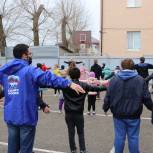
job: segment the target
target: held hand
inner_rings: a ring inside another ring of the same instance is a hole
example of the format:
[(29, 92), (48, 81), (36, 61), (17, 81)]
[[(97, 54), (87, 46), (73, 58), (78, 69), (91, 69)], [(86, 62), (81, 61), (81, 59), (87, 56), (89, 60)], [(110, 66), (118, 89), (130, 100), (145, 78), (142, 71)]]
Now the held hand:
[(84, 89), (79, 85), (74, 83), (71, 83), (70, 88), (76, 91), (78, 95), (80, 93), (85, 93)]
[(110, 86), (109, 85), (109, 80), (105, 80), (101, 82), (102, 85), (106, 87)]
[(43, 110), (44, 113), (49, 114), (50, 113), (50, 109), (47, 105)]

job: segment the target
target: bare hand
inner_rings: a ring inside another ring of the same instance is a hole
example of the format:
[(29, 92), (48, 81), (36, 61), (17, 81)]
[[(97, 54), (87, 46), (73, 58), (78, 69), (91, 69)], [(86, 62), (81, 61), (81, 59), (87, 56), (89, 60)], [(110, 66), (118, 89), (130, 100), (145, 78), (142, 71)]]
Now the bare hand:
[(50, 113), (50, 109), (47, 105), (43, 110), (44, 113), (49, 114)]
[(71, 83), (70, 88), (76, 91), (78, 95), (80, 93), (85, 93), (84, 89), (79, 85), (74, 83)]

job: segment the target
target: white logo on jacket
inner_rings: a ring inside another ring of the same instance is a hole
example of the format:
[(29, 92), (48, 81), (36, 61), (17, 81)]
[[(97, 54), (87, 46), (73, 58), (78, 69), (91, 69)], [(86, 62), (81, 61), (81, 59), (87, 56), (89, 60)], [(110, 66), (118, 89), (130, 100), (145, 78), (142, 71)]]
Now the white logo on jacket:
[(15, 95), (19, 94), (19, 86), (18, 88), (20, 81), (20, 80), (19, 76), (11, 75), (12, 76), (8, 76), (8, 95)]

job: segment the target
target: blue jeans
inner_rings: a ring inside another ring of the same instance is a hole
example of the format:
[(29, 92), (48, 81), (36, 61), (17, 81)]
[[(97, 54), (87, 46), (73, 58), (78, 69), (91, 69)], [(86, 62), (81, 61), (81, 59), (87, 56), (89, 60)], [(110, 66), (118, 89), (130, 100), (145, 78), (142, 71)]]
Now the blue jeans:
[(11, 124), (7, 124), (8, 128), (8, 153), (32, 153), (34, 143), (35, 133), (36, 129), (35, 126), (16, 126)]
[(123, 153), (126, 137), (126, 134), (128, 139), (128, 144), (129, 152), (132, 153), (140, 153), (139, 148), (139, 141), (140, 125), (140, 119), (118, 119), (114, 118), (114, 124), (115, 138), (114, 143), (115, 149), (115, 153)]

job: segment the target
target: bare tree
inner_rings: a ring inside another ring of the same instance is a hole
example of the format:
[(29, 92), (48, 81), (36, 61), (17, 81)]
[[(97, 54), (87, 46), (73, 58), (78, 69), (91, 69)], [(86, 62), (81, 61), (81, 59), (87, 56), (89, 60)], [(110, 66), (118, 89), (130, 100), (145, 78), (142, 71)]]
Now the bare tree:
[(57, 0), (55, 8), (53, 12), (54, 12), (54, 14), (53, 16), (56, 26), (61, 26), (61, 35), (62, 45), (66, 48), (68, 49), (70, 45), (70, 39), (74, 31), (77, 31), (86, 29), (88, 24), (87, 20), (88, 14), (88, 13), (82, 5), (80, 0)]
[[(41, 25), (43, 25), (46, 21), (47, 23), (47, 21), (51, 16), (51, 11), (48, 11), (47, 6), (46, 8), (44, 3), (43, 5), (40, 0), (19, 0), (20, 4), (20, 5), (25, 12), (25, 15), (24, 15), (26, 22), (26, 25), (22, 26), (25, 27), (29, 27), (27, 26), (31, 27), (29, 29), (29, 33), (31, 29), (33, 33), (33, 40), (34, 46), (36, 46), (40, 45), (40, 38), (39, 34)], [(25, 37), (28, 35), (24, 33)], [(44, 29), (44, 30), (45, 31), (45, 30), (48, 31), (48, 29)], [(27, 22), (28, 22), (30, 23), (27, 24)], [(43, 32), (45, 33), (46, 33), (46, 32)], [(21, 34), (23, 34), (22, 32)], [(44, 39), (43, 40), (44, 42)]]
[(0, 51), (2, 56), (6, 55), (5, 54), (5, 48), (7, 45), (7, 39), (11, 38), (11, 36), (16, 29), (19, 25), (17, 23), (18, 19), (21, 14), (20, 10), (16, 4), (17, 3), (10, 2), (12, 1), (5, 0), (1, 0), (0, 3)]

